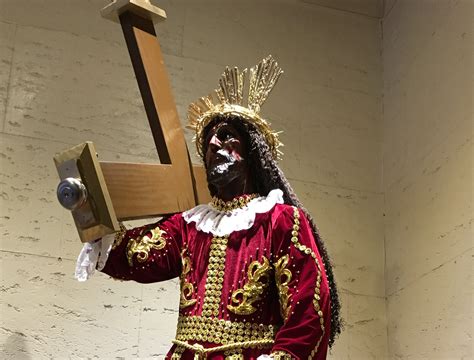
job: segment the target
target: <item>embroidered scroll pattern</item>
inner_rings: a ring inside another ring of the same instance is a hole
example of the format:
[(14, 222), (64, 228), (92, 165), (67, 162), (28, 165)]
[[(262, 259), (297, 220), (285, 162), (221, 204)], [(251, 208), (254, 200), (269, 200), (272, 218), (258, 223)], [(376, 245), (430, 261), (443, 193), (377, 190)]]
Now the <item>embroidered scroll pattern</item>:
[(158, 227), (151, 230), (151, 238), (147, 235), (141, 237), (137, 239), (130, 239), (127, 245), (127, 257), (129, 266), (133, 266), (133, 257), (136, 253), (137, 256), (136, 259), (141, 263), (145, 262), (148, 259), (150, 250), (153, 249), (158, 250), (162, 250), (166, 245), (166, 241), (163, 235), (167, 233)]
[(187, 256), (187, 249), (183, 249), (181, 253), (182, 263), (182, 270), (180, 279), (181, 285), (180, 308), (181, 309), (188, 307), (195, 304), (197, 300), (192, 298), (194, 291), (194, 286), (186, 280), (187, 275), (191, 272), (191, 260), (189, 256)]
[(317, 269), (317, 276), (315, 288), (315, 293), (313, 299), (313, 306), (318, 315), (321, 329), (322, 333), (314, 349), (312, 350), (308, 359), (311, 360), (316, 354), (325, 332), (324, 321), (323, 313), (320, 307), (319, 301), (320, 299), (320, 290), (322, 269), (317, 256), (312, 249), (300, 243), (298, 237), (299, 232), (300, 216), (298, 208), (293, 206), (294, 216), (294, 221), (291, 240), (295, 247), (304, 254), (309, 255), (314, 259)]
[(237, 290), (232, 293), (231, 300), (232, 304), (228, 304), (227, 308), (234, 313), (240, 315), (249, 315), (253, 313), (257, 310), (252, 304), (262, 299), (263, 292), (268, 288), (269, 282), (269, 278), (271, 267), (267, 258), (263, 256), (261, 264), (258, 260), (252, 262), (249, 266), (247, 274), (248, 278), (247, 282), (242, 288)]
[(285, 255), (280, 258), (274, 265), (275, 271), (275, 279), (277, 287), (279, 292), (280, 302), (280, 311), (282, 318), (286, 321), (288, 317), (290, 309), (289, 305), (289, 301), (291, 296), (289, 293), (289, 287), (288, 285), (291, 280), (292, 276), (291, 271), (287, 268), (289, 260), (289, 255)]

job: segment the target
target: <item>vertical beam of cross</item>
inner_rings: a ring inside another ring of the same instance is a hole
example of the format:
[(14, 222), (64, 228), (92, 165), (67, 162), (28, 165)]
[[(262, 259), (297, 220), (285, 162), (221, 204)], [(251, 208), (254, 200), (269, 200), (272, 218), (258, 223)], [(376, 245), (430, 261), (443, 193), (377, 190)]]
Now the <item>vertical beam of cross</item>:
[(162, 55), (154, 27), (152, 22), (130, 12), (126, 12), (120, 15), (120, 21), (144, 105), (160, 160), (162, 164), (172, 164), (171, 157), (173, 157), (175, 163), (179, 160), (183, 161), (183, 156), (187, 156), (185, 149), (184, 137), (174, 135), (172, 131), (179, 131), (180, 126), (175, 104), (171, 94), (169, 81), (163, 63)]
[[(207, 187), (202, 167), (191, 166), (182, 127), (180, 123), (159, 43), (151, 17), (143, 7), (148, 5), (138, 0), (122, 0), (108, 6), (114, 6), (121, 25), (150, 126), (161, 164), (135, 164), (100, 162), (118, 219), (128, 219), (183, 211), (209, 199)], [(127, 6), (126, 11), (119, 11)]]

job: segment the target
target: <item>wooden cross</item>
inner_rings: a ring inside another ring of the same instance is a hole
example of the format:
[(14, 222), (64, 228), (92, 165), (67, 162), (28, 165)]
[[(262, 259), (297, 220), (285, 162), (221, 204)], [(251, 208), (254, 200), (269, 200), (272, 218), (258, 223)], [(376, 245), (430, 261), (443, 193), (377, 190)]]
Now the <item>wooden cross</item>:
[(82, 242), (89, 241), (118, 230), (118, 220), (144, 218), (184, 211), (196, 205), (210, 200), (203, 166), (191, 165), (182, 127), (181, 127), (159, 44), (154, 27), (154, 22), (162, 21), (167, 17), (163, 10), (151, 4), (149, 0), (115, 0), (101, 11), (102, 16), (121, 24), (137, 81), (161, 164), (125, 163), (97, 161), (93, 143), (82, 144), (55, 156), (55, 161), (60, 177), (63, 181), (58, 188), (58, 197), (63, 204), (78, 194), (71, 179), (77, 179), (79, 183), (83, 183), (83, 202), (75, 202), (75, 206), (70, 207)]

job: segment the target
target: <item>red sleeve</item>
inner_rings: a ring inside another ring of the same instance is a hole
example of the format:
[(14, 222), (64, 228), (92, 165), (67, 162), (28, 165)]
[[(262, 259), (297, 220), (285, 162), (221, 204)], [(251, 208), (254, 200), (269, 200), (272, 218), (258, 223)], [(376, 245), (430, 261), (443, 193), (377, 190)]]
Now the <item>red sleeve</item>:
[(116, 279), (125, 280), (133, 280), (142, 283), (148, 283), (166, 280), (176, 277), (180, 275), (182, 266), (180, 252), (182, 240), (182, 230), (183, 222), (181, 214), (177, 214), (153, 224), (127, 230), (123, 235), (116, 240), (110, 253), (105, 266), (101, 271)]
[(280, 298), (280, 310), (283, 320), (283, 324), (276, 334), (275, 341), (272, 351), (275, 358), (284, 359), (326, 359), (330, 329), (330, 303), (329, 288), (322, 260), (316, 245), (311, 227), (303, 212), (295, 207), (284, 205), (284, 209), (278, 217), (274, 226), (273, 237), (275, 278)]

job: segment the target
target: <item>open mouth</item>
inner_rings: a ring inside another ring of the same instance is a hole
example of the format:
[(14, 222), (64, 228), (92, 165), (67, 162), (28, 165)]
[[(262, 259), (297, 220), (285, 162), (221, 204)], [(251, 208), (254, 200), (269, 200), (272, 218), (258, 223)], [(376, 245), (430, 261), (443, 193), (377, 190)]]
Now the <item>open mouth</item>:
[(213, 157), (211, 161), (211, 165), (214, 166), (223, 164), (228, 162), (231, 163), (235, 162), (235, 158), (230, 154), (227, 152), (223, 150), (218, 150)]

